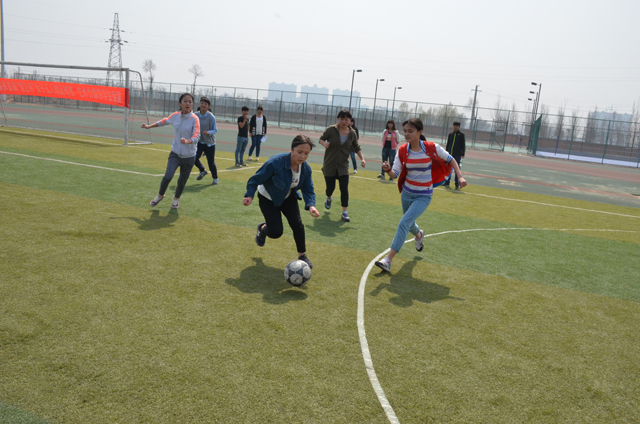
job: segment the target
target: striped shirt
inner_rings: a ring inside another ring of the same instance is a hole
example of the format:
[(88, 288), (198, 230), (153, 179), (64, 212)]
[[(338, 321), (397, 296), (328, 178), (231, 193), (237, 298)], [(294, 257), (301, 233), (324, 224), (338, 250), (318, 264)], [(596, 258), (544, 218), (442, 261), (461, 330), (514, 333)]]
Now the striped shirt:
[[(432, 168), (432, 161), (428, 154), (423, 149), (419, 152), (415, 152), (408, 148), (408, 157), (405, 165), (407, 170), (406, 180), (403, 185), (403, 190), (410, 194), (423, 195), (433, 195), (433, 187), (431, 170)], [(452, 156), (448, 153), (438, 144), (436, 144), (436, 149), (438, 156), (448, 163), (452, 160)], [(398, 157), (397, 153), (393, 168), (394, 172), (397, 178), (402, 170), (402, 164)]]

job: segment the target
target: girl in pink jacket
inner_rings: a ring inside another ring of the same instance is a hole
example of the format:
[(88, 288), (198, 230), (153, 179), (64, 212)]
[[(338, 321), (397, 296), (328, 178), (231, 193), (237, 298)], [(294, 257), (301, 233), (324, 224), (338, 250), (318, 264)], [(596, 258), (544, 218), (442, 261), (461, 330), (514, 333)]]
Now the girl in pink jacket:
[[(396, 154), (396, 150), (398, 145), (400, 141), (400, 134), (395, 125), (395, 121), (391, 119), (387, 121), (386, 128), (383, 134), (382, 139), (382, 162), (388, 162), (392, 168)], [(384, 180), (385, 178), (385, 174), (384, 169), (381, 169), (381, 174), (377, 177)], [(390, 177), (390, 180), (393, 180), (393, 177)]]

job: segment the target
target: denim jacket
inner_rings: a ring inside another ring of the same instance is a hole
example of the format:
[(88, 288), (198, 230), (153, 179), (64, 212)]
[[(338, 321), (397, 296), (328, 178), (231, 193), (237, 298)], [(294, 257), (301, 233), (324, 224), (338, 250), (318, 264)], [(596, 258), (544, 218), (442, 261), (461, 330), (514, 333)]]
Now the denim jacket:
[[(282, 204), (290, 190), (292, 178), (291, 163), (291, 152), (277, 154), (266, 161), (256, 173), (251, 177), (247, 183), (247, 190), (244, 196), (253, 198), (259, 185), (263, 184), (271, 197), (275, 206), (279, 206)], [(301, 164), (300, 182), (296, 188), (301, 190), (305, 203), (305, 210), (309, 210), (310, 206), (315, 206), (316, 201), (312, 179), (312, 170), (308, 163), (305, 162)]]

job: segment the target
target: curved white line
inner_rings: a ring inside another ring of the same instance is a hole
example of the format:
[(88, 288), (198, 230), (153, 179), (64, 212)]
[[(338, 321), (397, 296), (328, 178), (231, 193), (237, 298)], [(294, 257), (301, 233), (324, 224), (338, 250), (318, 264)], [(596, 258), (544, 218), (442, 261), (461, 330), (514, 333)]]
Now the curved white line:
[[(370, 272), (376, 262), (391, 250), (387, 249), (370, 261), (361, 278), (358, 293), (357, 318), (357, 324), (362, 353), (366, 370), (373, 388), (383, 409), (385, 412), (390, 423), (395, 424), (400, 423), (391, 405), (388, 400), (380, 383), (377, 377), (371, 356), (364, 325), (364, 297), (366, 282)], [(592, 229), (560, 229), (530, 228), (522, 227), (520, 228), (500, 228), (478, 229), (455, 230), (429, 234), (425, 234), (424, 237), (430, 237), (447, 234), (484, 231), (532, 230), (551, 231), (588, 231), (611, 232), (628, 232), (637, 233), (640, 231), (626, 230)], [(415, 240), (411, 238), (404, 242), (405, 244)]]

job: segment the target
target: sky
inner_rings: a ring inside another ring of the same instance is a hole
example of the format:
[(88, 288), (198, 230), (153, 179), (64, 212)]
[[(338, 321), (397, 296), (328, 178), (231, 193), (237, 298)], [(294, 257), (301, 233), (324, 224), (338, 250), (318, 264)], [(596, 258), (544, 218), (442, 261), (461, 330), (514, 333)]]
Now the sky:
[(392, 98), (395, 86), (397, 101), (467, 104), (477, 84), (479, 107), (494, 107), (499, 100), (504, 107), (525, 110), (531, 105), (529, 91), (538, 89), (531, 82), (542, 84), (540, 102), (554, 112), (559, 107), (584, 112), (595, 109), (631, 113), (635, 102), (640, 107), (640, 24), (640, 0), (539, 0), (535, 3), (516, 0), (458, 0), (454, 2), (422, 0), (316, 1), (269, 0), (222, 1), (112, 0), (108, 2), (85, 0), (4, 0), (5, 61), (107, 67), (114, 13), (118, 13), (122, 39), (128, 42), (122, 47), (122, 66), (141, 71), (144, 60), (151, 59), (157, 66), (155, 81), (190, 84), (194, 78), (187, 70), (195, 63), (203, 69), (199, 84), (267, 89), (270, 82), (306, 85), (349, 90), (354, 68), (363, 70), (355, 74), (354, 87), (364, 97), (374, 97), (376, 79), (386, 79), (378, 85), (377, 98)]

